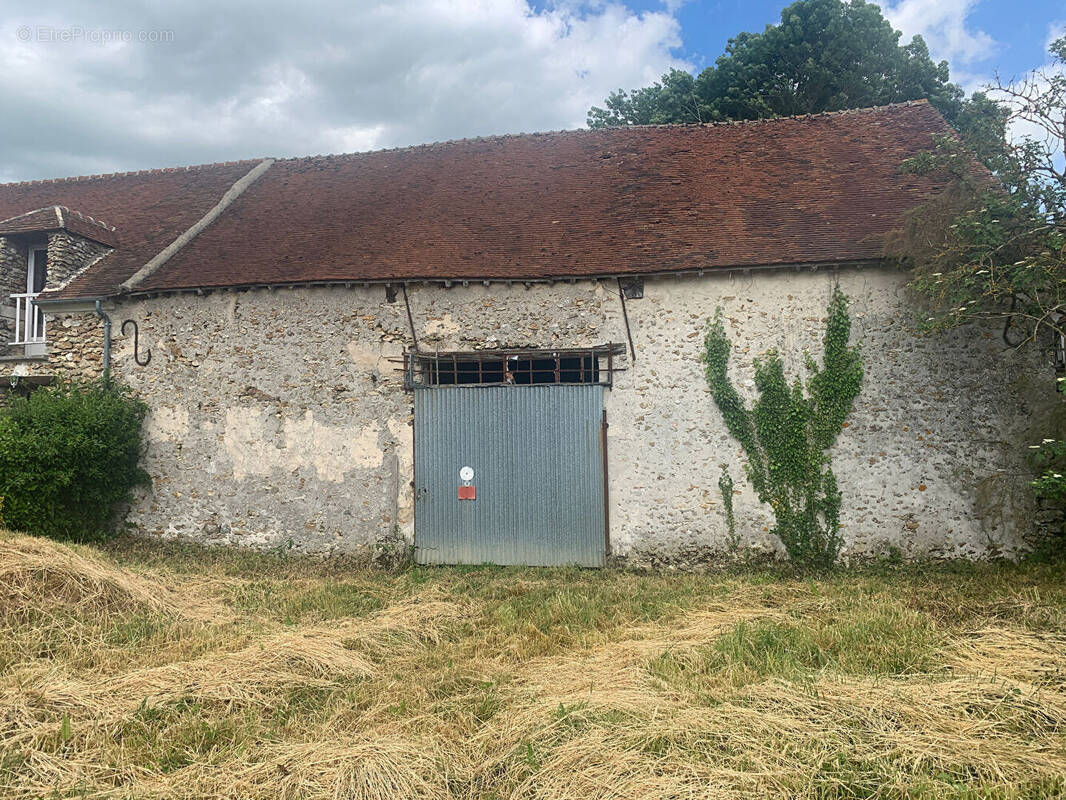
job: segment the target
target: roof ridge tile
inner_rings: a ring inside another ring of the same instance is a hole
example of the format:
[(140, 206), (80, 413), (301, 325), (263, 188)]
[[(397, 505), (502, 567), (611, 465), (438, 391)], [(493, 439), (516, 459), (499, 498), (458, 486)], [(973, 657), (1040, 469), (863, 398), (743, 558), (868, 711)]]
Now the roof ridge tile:
[(655, 123), (611, 126), (600, 128), (578, 128), (486, 135), (432, 141), (400, 146), (342, 153), (322, 153), (276, 158), (277, 163), (320, 160), (325, 159), (357, 158), (387, 153), (405, 153), (471, 143), (483, 143), (543, 137), (576, 136), (586, 136), (606, 133), (653, 130), (669, 130), (761, 125), (774, 123), (779, 124), (825, 117), (854, 116), (896, 109), (931, 105), (926, 98), (860, 108), (818, 112), (800, 115), (769, 117), (747, 120), (725, 120), (685, 123)]
[(145, 176), (156, 174), (184, 172), (259, 163), (264, 158), (249, 158), (232, 161), (217, 162), (189, 165), (180, 165), (167, 167), (94, 174), (4, 182), (0, 182), (0, 187), (7, 188), (36, 186), (58, 184), (114, 178)]
[[(525, 138), (594, 135), (606, 132), (688, 128), (711, 128), (721, 126), (743, 126), (806, 120), (820, 117), (845, 116), (874, 113), (892, 109), (929, 105), (928, 99), (920, 99), (860, 108), (818, 112), (801, 115), (770, 117), (748, 120), (726, 120), (686, 123), (656, 123), (612, 126), (607, 128), (576, 128), (463, 137), (371, 150), (336, 153), (324, 153), (276, 158), (279, 163), (340, 158), (353, 158), (382, 153), (402, 153), (467, 143), (487, 143)], [(206, 163), (85, 175), (0, 183), (4, 187), (30, 186), (139, 176), (255, 164), (261, 162), (265, 157)]]

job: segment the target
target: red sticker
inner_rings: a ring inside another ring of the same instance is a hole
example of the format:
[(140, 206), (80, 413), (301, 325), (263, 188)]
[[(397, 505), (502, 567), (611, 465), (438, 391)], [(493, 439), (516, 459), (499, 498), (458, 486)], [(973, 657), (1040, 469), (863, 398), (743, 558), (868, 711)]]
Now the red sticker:
[(476, 486), (458, 486), (458, 500), (476, 500)]

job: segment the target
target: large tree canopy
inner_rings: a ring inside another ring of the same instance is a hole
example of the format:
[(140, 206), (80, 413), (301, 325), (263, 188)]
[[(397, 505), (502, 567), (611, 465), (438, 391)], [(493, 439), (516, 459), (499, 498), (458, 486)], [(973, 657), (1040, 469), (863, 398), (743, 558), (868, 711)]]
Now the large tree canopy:
[[(904, 171), (941, 174), (948, 189), (911, 213), (889, 252), (908, 261), (915, 277), (912, 286), (930, 302), (929, 327), (946, 327), (988, 319), (1004, 325), (1003, 336), (1013, 343), (1042, 343), (1059, 350), (1059, 358), (1066, 358), (1066, 252), (1066, 36), (1051, 44), (1052, 67), (1037, 70), (1021, 83), (997, 83), (989, 88), (989, 94), (1002, 102), (998, 106), (984, 95), (975, 94), (970, 105), (984, 104), (998, 112), (969, 116), (969, 108), (961, 116), (963, 143), (953, 137), (939, 137), (935, 151), (923, 153), (903, 164)], [(1002, 133), (1008, 120), (1021, 123), (1036, 135), (1007, 140)], [(976, 153), (998, 178), (992, 182), (971, 167)]]
[(952, 122), (962, 110), (963, 91), (950, 81), (947, 62), (933, 63), (923, 40), (917, 36), (908, 44), (900, 46), (900, 35), (884, 18), (878, 6), (858, 0), (799, 0), (782, 11), (780, 24), (767, 26), (763, 33), (742, 33), (729, 41), (725, 54), (697, 76), (674, 69), (653, 86), (610, 94), (603, 108), (593, 107), (587, 116), (590, 128), (632, 124), (691, 123), (766, 118), (873, 106), (927, 98)]

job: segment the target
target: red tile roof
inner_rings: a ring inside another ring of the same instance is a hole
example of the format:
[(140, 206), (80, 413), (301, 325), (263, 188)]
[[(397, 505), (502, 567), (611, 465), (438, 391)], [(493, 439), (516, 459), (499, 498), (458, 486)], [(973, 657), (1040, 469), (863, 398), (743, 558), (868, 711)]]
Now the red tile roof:
[[(206, 229), (133, 288), (133, 292), (300, 282), (426, 279), (548, 279), (735, 267), (858, 262), (881, 258), (883, 237), (907, 211), (937, 191), (931, 180), (899, 173), (899, 163), (951, 129), (928, 103), (918, 102), (865, 110), (733, 124), (633, 127), (474, 139), (374, 153), (278, 160)], [(161, 188), (175, 173), (137, 176), (139, 192), (154, 192), (155, 202), (143, 203), (140, 194), (109, 190), (107, 208), (99, 208), (86, 198), (60, 200), (113, 222), (123, 238), (133, 229), (131, 214), (143, 229), (156, 209), (166, 212), (167, 230), (103, 270), (66, 293), (97, 291), (127, 278), (224, 191), (220, 167), (180, 175), (189, 185)], [(134, 179), (120, 176), (96, 180), (100, 187)], [(226, 175), (234, 180), (250, 168), (248, 163)], [(5, 207), (4, 187), (0, 186), (0, 215)]]
[(114, 228), (92, 217), (59, 205), (53, 205), (0, 221), (0, 235), (10, 235), (61, 230), (65, 230), (112, 247), (117, 244), (117, 236)]
[(59, 205), (75, 209), (113, 227), (115, 250), (70, 284), (63, 293), (67, 296), (96, 296), (113, 293), (117, 286), (214, 206), (230, 186), (259, 162), (252, 161), (191, 167), (20, 183), (0, 184), (0, 219), (8, 219), (43, 207)]
[(0, 221), (0, 235), (8, 235), (51, 230), (56, 230), (62, 227), (62, 220), (59, 215), (60, 211), (60, 206), (48, 206), (11, 217)]

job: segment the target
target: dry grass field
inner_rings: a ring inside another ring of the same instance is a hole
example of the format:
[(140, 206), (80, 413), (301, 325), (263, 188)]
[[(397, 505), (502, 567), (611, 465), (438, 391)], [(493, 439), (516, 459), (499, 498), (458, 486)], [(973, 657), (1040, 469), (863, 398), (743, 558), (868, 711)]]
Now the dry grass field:
[(705, 576), (534, 569), (415, 569), (391, 575), (350, 569), (344, 563), (182, 548), (125, 540), (94, 549), (0, 533), (0, 798), (358, 798), (459, 798), (1049, 798), (1066, 796), (1066, 583), (1061, 566), (993, 565), (884, 568), (806, 579), (757, 570)]

